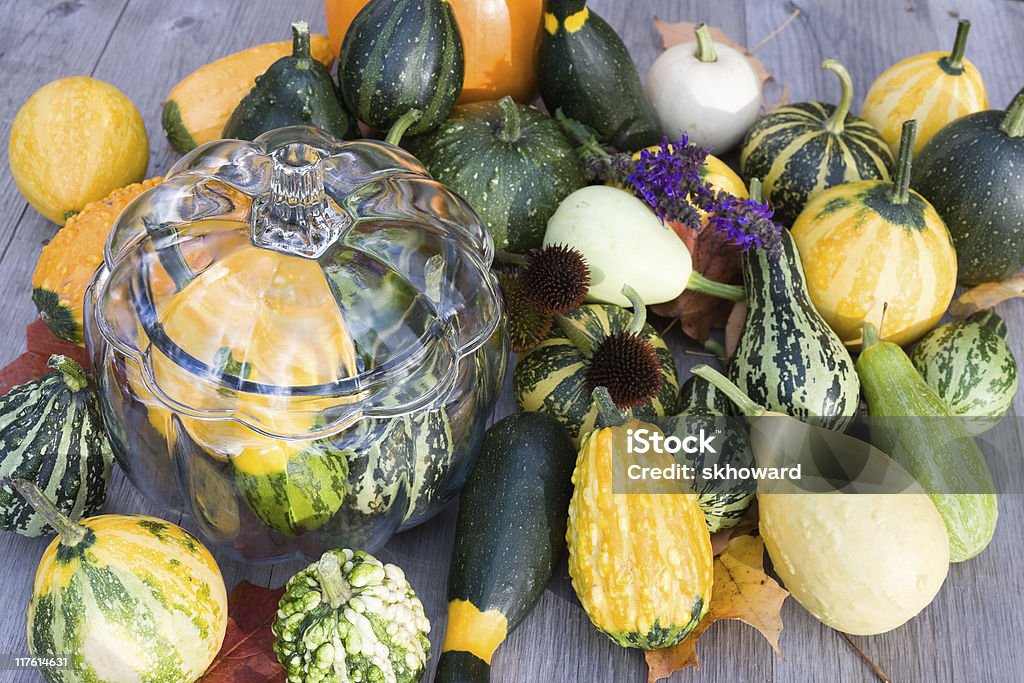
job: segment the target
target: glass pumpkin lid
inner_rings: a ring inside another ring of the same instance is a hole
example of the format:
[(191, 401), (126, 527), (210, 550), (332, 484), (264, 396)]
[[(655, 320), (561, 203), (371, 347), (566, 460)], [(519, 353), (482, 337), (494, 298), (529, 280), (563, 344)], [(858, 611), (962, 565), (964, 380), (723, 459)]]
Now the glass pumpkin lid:
[(163, 183), (143, 194), (122, 213), (108, 239), (97, 299), (96, 322), (101, 335), (127, 360), (134, 391), (162, 407), (199, 420), (232, 420), (269, 436), (290, 438), (332, 433), (365, 416), (396, 416), (443, 402), (455, 381), (460, 359), (485, 343), (500, 325), (500, 301), (490, 271), (493, 245), (470, 207), (429, 176), (417, 160), (399, 148), (377, 141), (341, 142), (313, 128), (293, 127), (272, 131), (251, 142), (228, 140), (206, 144), (180, 159)]

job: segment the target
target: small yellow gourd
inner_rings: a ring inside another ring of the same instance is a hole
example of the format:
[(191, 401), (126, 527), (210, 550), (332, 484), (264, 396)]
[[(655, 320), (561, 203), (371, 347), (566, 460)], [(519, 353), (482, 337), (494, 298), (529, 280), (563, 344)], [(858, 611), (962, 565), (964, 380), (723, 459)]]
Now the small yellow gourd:
[(713, 580), (713, 558), (709, 534), (695, 494), (672, 490), (667, 481), (636, 481), (628, 479), (627, 467), (632, 464), (654, 467), (669, 467), (675, 462), (668, 453), (650, 453), (640, 456), (627, 456), (628, 431), (638, 429), (659, 430), (655, 426), (635, 420), (624, 420), (603, 386), (593, 392), (607, 426), (595, 430), (583, 442), (573, 476), (574, 491), (570, 502), (567, 540), (569, 551), (569, 571), (574, 589), (593, 624), (619, 645), (650, 650), (672, 646), (687, 637), (709, 610)]
[(48, 83), (34, 93), (19, 110), (12, 125), (9, 143), (9, 162), (12, 176), (19, 190), (32, 207), (50, 221), (63, 225), (69, 216), (120, 187), (142, 181), (148, 164), (149, 146), (142, 117), (132, 102), (114, 86), (91, 77), (69, 77)]
[(989, 103), (982, 77), (975, 65), (965, 58), (964, 54), (970, 21), (960, 20), (952, 52), (929, 52), (904, 59), (881, 73), (868, 90), (861, 117), (878, 129), (895, 154), (898, 150), (902, 124), (909, 119), (917, 119), (919, 126), (917, 140), (913, 151), (915, 155), (945, 125), (966, 115), (988, 109)]

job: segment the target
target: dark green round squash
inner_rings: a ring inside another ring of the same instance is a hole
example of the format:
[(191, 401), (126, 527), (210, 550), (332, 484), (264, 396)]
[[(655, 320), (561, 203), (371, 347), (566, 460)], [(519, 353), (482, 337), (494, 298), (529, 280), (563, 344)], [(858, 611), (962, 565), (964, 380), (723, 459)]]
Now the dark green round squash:
[(388, 130), (413, 109), (422, 115), (409, 126), (406, 134), (413, 135), (431, 130), (448, 116), (461, 93), (464, 76), (464, 56), (461, 36), (451, 7), (446, 0), (371, 0), (355, 17), (343, 40), (337, 66), (338, 84), (344, 104), (359, 120), (377, 129)]
[(494, 241), (496, 248), (519, 253), (541, 246), (548, 220), (563, 199), (586, 183), (582, 164), (570, 143), (554, 120), (531, 107), (517, 104), (508, 96), (499, 101), (480, 102), (456, 107), (449, 119), (433, 131), (408, 141), (409, 148), (424, 164), (435, 178), (462, 196), (483, 220)]
[(1024, 266), (1024, 89), (1014, 99), (1007, 111), (993, 110), (972, 114), (952, 122), (937, 133), (920, 152), (915, 162), (914, 189), (931, 202), (948, 227), (957, 253), (959, 282), (973, 284), (1003, 279)]
[(775, 208), (775, 218), (786, 226), (790, 226), (811, 198), (824, 190), (837, 185), (864, 180), (889, 180), (895, 164), (891, 150), (879, 132), (868, 123), (849, 113), (853, 90), (849, 73), (838, 61), (827, 59), (821, 66), (835, 73), (840, 80), (842, 91), (838, 105), (815, 102), (804, 102), (782, 107), (760, 119), (748, 133), (743, 142), (740, 162), (742, 178), (748, 183), (754, 178), (761, 178), (765, 198)]

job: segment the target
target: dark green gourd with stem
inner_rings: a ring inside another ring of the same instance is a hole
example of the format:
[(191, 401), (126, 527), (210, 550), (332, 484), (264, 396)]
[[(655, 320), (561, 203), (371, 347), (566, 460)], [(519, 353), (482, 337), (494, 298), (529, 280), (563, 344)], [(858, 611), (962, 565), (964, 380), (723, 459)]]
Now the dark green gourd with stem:
[(352, 138), (355, 134), (354, 122), (342, 107), (328, 69), (311, 56), (309, 28), (307, 22), (292, 23), (293, 53), (278, 60), (262, 75), (256, 79), (256, 84), (234, 110), (223, 131), (223, 137), (251, 140), (270, 130), (291, 125), (311, 125), (342, 139)]
[(957, 254), (959, 281), (974, 284), (1006, 278), (1024, 265), (1024, 90), (1020, 90), (1005, 112), (996, 110), (975, 113), (952, 122), (936, 134), (921, 150), (915, 162), (914, 188), (934, 206), (950, 231)]
[[(748, 310), (737, 348), (729, 368), (729, 377), (752, 399), (771, 410), (791, 415), (800, 419), (813, 418), (820, 426), (842, 430), (856, 412), (859, 404), (859, 382), (850, 353), (814, 307), (810, 298), (800, 257), (789, 231), (783, 227), (781, 234), (782, 251), (776, 258), (761, 248), (743, 251), (743, 274)], [(755, 177), (750, 184), (750, 198), (760, 202), (761, 183)]]
[(623, 41), (609, 24), (588, 8), (585, 0), (545, 0), (544, 26), (541, 30), (536, 63), (538, 84), (545, 106), (553, 113), (560, 109), (569, 117), (586, 124), (596, 131), (601, 142), (608, 143), (622, 151), (632, 151), (659, 143), (663, 137), (655, 110), (647, 98), (635, 66)]

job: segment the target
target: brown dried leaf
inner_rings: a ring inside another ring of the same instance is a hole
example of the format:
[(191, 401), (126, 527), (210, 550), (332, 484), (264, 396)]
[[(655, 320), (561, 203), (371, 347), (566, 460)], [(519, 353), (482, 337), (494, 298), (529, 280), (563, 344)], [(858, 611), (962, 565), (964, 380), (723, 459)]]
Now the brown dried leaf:
[[(672, 222), (671, 226), (690, 250), (694, 270), (713, 280), (721, 282), (739, 284), (742, 280), (742, 265), (740, 248), (729, 242), (727, 237), (705, 225), (698, 231), (680, 223)], [(650, 306), (657, 315), (680, 318), (682, 331), (688, 336), (702, 343), (709, 338), (711, 330), (725, 325), (732, 305), (730, 301), (691, 291), (685, 291), (673, 301)]]
[(735, 303), (730, 313), (725, 326), (724, 334), (726, 355), (725, 356), (726, 361), (731, 360), (737, 350), (739, 341), (746, 321), (747, 309), (747, 305), (746, 301), (740, 301)]
[(731, 528), (722, 530), (711, 535), (713, 555), (716, 557), (724, 552), (732, 540), (737, 537), (744, 535), (749, 535), (758, 529), (759, 520), (757, 503), (755, 499), (737, 525)]
[(263, 588), (243, 581), (230, 594), (228, 599), (229, 619), (226, 634), (221, 650), (205, 673), (199, 680), (205, 683), (232, 683), (238, 681), (249, 683), (264, 683), (284, 681), (286, 676), (272, 648), (274, 638), (271, 628), (284, 587), (276, 589)]
[(963, 318), (981, 310), (985, 310), (993, 307), (1002, 302), (1012, 298), (1024, 297), (1024, 271), (1016, 273), (1001, 281), (981, 284), (973, 288), (962, 295), (954, 302), (949, 311), (950, 315), (955, 318)]
[(674, 647), (645, 652), (649, 670), (648, 683), (653, 683), (669, 676), (675, 671), (691, 666), (699, 668), (695, 645), (701, 634), (718, 620), (737, 619), (752, 626), (761, 632), (781, 657), (778, 641), (782, 627), (781, 606), (789, 594), (764, 572), (763, 563), (764, 543), (760, 537), (744, 535), (732, 539), (726, 549), (714, 562), (714, 584), (709, 612), (695, 630), (682, 642)]
[(68, 356), (85, 368), (89, 369), (89, 359), (85, 348), (57, 338), (40, 319), (26, 326), (26, 351), (0, 371), (0, 395), (7, 393), (13, 387), (41, 377), (52, 371), (47, 364), (51, 355), (58, 354)]

